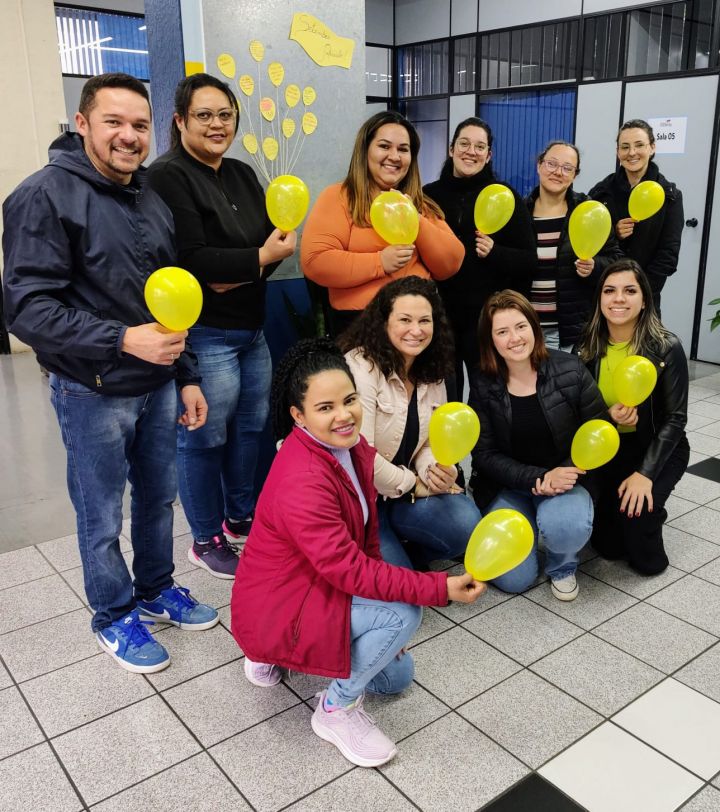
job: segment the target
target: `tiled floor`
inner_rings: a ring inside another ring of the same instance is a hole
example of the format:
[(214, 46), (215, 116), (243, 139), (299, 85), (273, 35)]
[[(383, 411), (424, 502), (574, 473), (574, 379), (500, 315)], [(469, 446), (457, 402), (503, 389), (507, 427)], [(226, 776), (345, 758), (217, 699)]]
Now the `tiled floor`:
[[(242, 655), (229, 633), (230, 585), (193, 568), (186, 559), (187, 525), (178, 508), (176, 555), (178, 581), (221, 609), (222, 625), (208, 632), (189, 633), (166, 627), (158, 633), (174, 658), (170, 669), (149, 677), (129, 675), (98, 651), (90, 631), (75, 538), (68, 534), (66, 505), (54, 539), (48, 520), (28, 531), (30, 518), (16, 517), (43, 499), (42, 482), (63, 464), (51, 413), (35, 404), (32, 415), (45, 452), (37, 461), (15, 448), (27, 435), (22, 427), (0, 441), (4, 459), (38, 468), (33, 474), (5, 471), (2, 482), (24, 476), (33, 492), (25, 497), (15, 481), (12, 499), (0, 503), (0, 515), (13, 516), (13, 536), (0, 555), (0, 809), (15, 812), (94, 810), (330, 810), (337, 811), (472, 810), (556, 812), (585, 809), (595, 812), (708, 812), (720, 806), (720, 482), (688, 472), (670, 501), (666, 538), (672, 568), (650, 580), (585, 553), (578, 600), (565, 605), (551, 598), (546, 582), (515, 598), (493, 590), (476, 605), (429, 609), (413, 646), (417, 680), (410, 691), (396, 699), (368, 698), (367, 707), (399, 745), (399, 757), (378, 771), (353, 768), (330, 746), (313, 735), (309, 724), (315, 693), (325, 681), (293, 673), (271, 691), (254, 688), (243, 678)], [(720, 452), (720, 372), (697, 366), (690, 404), (693, 463)], [(16, 403), (43, 393), (26, 359), (21, 360), (32, 373), (14, 385)], [(10, 391), (7, 360), (2, 360), (4, 395)], [(53, 482), (52, 499), (59, 510), (58, 483)]]

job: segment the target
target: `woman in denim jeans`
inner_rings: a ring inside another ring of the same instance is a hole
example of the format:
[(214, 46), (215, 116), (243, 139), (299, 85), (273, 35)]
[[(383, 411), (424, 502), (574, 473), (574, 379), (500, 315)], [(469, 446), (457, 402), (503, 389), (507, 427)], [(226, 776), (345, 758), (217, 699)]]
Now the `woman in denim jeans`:
[(457, 483), (458, 467), (440, 465), (434, 458), (429, 442), (429, 422), (433, 410), (447, 401), (445, 377), (453, 374), (453, 346), (452, 337), (435, 282), (408, 276), (390, 283), (380, 290), (362, 314), (339, 340), (356, 381), (363, 408), (363, 435), (378, 451), (375, 463), (375, 485), (382, 496), (378, 502), (381, 548), (384, 560), (400, 566), (424, 568), (434, 559), (448, 559), (462, 555), (481, 514)]
[(518, 510), (529, 520), (535, 533), (535, 548), (524, 562), (492, 583), (507, 592), (521, 592), (533, 584), (539, 572), (537, 548), (538, 535), (542, 535), (545, 548), (545, 572), (549, 575), (552, 594), (559, 600), (571, 601), (579, 594), (575, 574), (580, 552), (592, 532), (593, 504), (589, 489), (590, 475), (574, 466), (569, 456), (574, 432), (588, 420), (608, 417), (603, 399), (591, 375), (576, 356), (546, 348), (539, 319), (528, 299), (509, 289), (492, 296), (484, 305), (479, 328), (480, 359), (479, 370), (471, 376), (470, 402), (481, 420), (481, 435), (473, 454), (473, 492), (476, 502), (491, 511), (502, 508)]
[(260, 434), (266, 422), (272, 365), (263, 333), (266, 281), (279, 262), (295, 251), (296, 234), (274, 230), (265, 213), (264, 194), (251, 167), (237, 160), (223, 157), (235, 137), (238, 124), (238, 102), (227, 84), (207, 74), (195, 74), (181, 81), (176, 91), (171, 150), (156, 160), (149, 170), (150, 182), (174, 214), (179, 262), (197, 278), (203, 289), (203, 309), (189, 339), (198, 359), (209, 412), (207, 424), (199, 433), (178, 433), (178, 473), (180, 497), (195, 541), (187, 553), (190, 561), (219, 578), (234, 579), (237, 562), (236, 548), (226, 538), (240, 539), (248, 535), (254, 507), (254, 480)]

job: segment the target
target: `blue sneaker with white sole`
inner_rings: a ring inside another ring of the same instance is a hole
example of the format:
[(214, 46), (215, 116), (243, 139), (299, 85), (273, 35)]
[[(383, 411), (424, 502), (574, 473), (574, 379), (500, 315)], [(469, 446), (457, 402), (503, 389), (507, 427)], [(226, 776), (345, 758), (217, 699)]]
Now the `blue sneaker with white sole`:
[(170, 656), (164, 647), (154, 639), (147, 627), (154, 624), (149, 621), (141, 621), (136, 609), (95, 634), (96, 639), (101, 649), (108, 654), (123, 668), (134, 673), (152, 673), (165, 669), (170, 663)]
[(190, 595), (189, 589), (175, 585), (164, 590), (152, 601), (137, 600), (138, 613), (142, 616), (160, 622), (168, 623), (184, 630), (205, 630), (214, 627), (219, 621), (219, 616), (217, 610), (205, 604), (201, 604)]

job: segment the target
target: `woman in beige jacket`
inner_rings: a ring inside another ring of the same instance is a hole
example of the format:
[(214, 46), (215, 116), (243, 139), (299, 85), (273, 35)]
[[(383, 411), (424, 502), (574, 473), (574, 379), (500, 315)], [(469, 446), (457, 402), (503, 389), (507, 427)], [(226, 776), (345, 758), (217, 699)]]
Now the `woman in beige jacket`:
[(428, 438), (430, 416), (433, 410), (447, 401), (444, 378), (453, 371), (452, 337), (434, 281), (408, 277), (393, 282), (381, 289), (352, 326), (339, 340), (355, 379), (363, 408), (363, 435), (377, 450), (374, 472), (375, 486), (381, 495), (378, 503), (381, 549), (384, 560), (397, 565), (412, 567), (411, 558), (419, 566), (426, 566), (431, 560), (452, 558), (463, 554), (470, 536), (482, 514), (456, 483), (458, 472), (457, 467), (440, 465), (433, 457)]

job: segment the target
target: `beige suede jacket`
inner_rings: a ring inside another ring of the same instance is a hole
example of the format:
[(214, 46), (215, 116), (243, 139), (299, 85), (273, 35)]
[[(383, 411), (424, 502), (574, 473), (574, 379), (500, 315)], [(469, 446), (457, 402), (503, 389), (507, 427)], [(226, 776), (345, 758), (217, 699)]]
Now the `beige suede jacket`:
[(397, 373), (386, 379), (379, 369), (363, 356), (360, 350), (356, 348), (346, 353), (345, 357), (354, 376), (363, 409), (362, 433), (370, 445), (377, 449), (374, 468), (374, 484), (380, 494), (391, 498), (400, 496), (414, 489), (417, 474), (425, 485), (427, 468), (436, 462), (431, 451), (428, 437), (430, 416), (435, 408), (447, 402), (445, 383), (419, 384), (417, 388), (419, 427), (418, 443), (411, 459), (412, 470), (404, 466), (393, 465), (392, 461), (400, 446), (406, 425), (409, 400), (405, 386)]

